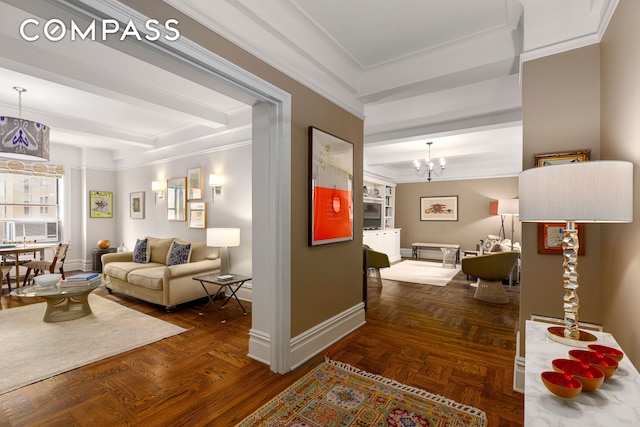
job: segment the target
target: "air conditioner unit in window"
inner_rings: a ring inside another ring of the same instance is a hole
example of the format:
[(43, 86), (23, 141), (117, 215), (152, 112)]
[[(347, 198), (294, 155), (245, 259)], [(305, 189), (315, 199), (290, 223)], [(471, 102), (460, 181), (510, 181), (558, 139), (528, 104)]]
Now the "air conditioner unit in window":
[(1, 236), (3, 241), (19, 241), (23, 240), (41, 242), (55, 242), (59, 241), (59, 225), (57, 221), (6, 221), (4, 227), (0, 231)]

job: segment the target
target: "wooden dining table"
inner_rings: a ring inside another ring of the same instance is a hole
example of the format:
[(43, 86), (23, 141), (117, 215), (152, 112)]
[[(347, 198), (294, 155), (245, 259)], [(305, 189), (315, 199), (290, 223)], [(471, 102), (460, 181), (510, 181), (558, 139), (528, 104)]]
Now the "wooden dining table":
[(16, 286), (19, 286), (20, 282), (20, 275), (19, 270), (20, 264), (19, 255), (23, 253), (39, 252), (41, 261), (45, 258), (45, 249), (56, 247), (58, 243), (43, 243), (41, 244), (0, 244), (0, 255), (3, 260), (3, 264), (6, 263), (8, 255), (12, 255), (15, 260), (15, 274)]

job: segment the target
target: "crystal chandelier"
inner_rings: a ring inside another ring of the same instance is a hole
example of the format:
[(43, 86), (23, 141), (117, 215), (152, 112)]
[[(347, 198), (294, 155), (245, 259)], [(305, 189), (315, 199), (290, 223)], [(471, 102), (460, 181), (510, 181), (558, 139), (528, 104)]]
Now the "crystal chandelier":
[(434, 171), (434, 165), (431, 159), (431, 146), (434, 142), (427, 142), (428, 148), (428, 157), (426, 158), (426, 162), (423, 169), (421, 164), (418, 160), (414, 160), (414, 168), (417, 175), (422, 178), (427, 174), (427, 180), (430, 182), (432, 178), (432, 174), (436, 176), (440, 176), (444, 173), (445, 165), (445, 159), (443, 158), (440, 159), (439, 169)]
[(12, 88), (18, 92), (18, 101), (19, 113), (17, 118), (0, 115), (0, 157), (21, 160), (38, 162), (49, 161), (49, 127), (39, 123), (23, 119), (22, 116), (22, 94), (26, 89), (19, 87)]

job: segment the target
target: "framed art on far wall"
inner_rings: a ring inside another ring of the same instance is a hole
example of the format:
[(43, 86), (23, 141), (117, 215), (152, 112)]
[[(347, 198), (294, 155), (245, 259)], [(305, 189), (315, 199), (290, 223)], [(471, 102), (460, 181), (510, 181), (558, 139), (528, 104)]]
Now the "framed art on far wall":
[(310, 187), (309, 218), (309, 245), (312, 246), (354, 240), (353, 226), (353, 200), (354, 148), (352, 143), (334, 136), (314, 127), (309, 127), (309, 183)]
[(130, 218), (135, 219), (145, 219), (145, 191), (135, 192), (130, 193)]
[(90, 218), (113, 218), (113, 193), (105, 191), (90, 191)]
[(436, 197), (420, 197), (420, 221), (458, 221), (458, 196), (440, 196)]
[(188, 228), (206, 229), (206, 202), (188, 202)]

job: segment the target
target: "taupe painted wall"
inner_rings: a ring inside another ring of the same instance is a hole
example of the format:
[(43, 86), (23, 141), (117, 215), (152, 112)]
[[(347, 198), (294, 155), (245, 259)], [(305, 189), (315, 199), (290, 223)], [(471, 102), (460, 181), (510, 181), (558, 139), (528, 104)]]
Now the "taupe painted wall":
[[(591, 160), (598, 160), (600, 156), (600, 99), (599, 44), (523, 63), (522, 69), (523, 137), (523, 169), (534, 167), (534, 154), (585, 149), (591, 149)], [(524, 331), (524, 322), (533, 314), (564, 318), (563, 305), (562, 255), (541, 255), (537, 253), (537, 224), (523, 223), (523, 248), (521, 278), (520, 330)], [(600, 224), (585, 224), (585, 241), (586, 254), (578, 259), (580, 310), (580, 320), (599, 324), (603, 322), (600, 295)], [(521, 348), (524, 348), (525, 333), (521, 333)]]
[[(640, 2), (633, 0), (621, 0), (609, 25), (601, 44), (601, 86), (602, 90), (601, 121), (602, 159), (627, 160), (640, 165), (640, 129), (638, 122), (640, 115), (640, 50), (638, 46), (640, 30), (636, 20), (640, 15)], [(634, 175), (634, 224), (608, 225), (602, 227), (602, 268), (601, 283), (602, 319), (606, 330), (612, 333), (636, 368), (640, 368), (640, 334), (637, 329), (640, 324), (640, 286), (638, 282), (640, 275), (640, 252), (637, 247), (640, 240), (640, 229), (637, 216), (640, 212), (640, 176), (636, 165)]]
[[(489, 234), (498, 234), (501, 224), (499, 216), (489, 214), (489, 205), (491, 201), (514, 198), (518, 197), (518, 177), (504, 178), (452, 181), (433, 181), (429, 183), (410, 183), (396, 185), (396, 227), (401, 229), (401, 248), (410, 248), (413, 242), (461, 243), (462, 250), (475, 250), (478, 242)], [(420, 221), (420, 198), (434, 196), (458, 196), (459, 221), (455, 222), (451, 221)], [(516, 219), (514, 223), (514, 241), (521, 241), (520, 224)], [(511, 220), (506, 218), (505, 223), (506, 238), (510, 238), (511, 232)]]
[[(216, 34), (163, 2), (150, 2), (146, 0), (126, 0), (122, 2), (149, 16), (163, 21), (170, 18), (178, 18), (181, 35), (199, 44), (220, 56), (258, 76), (292, 95), (291, 212), (291, 299), (292, 308), (291, 336), (294, 337), (345, 310), (352, 307), (362, 300), (362, 235), (356, 231), (354, 241), (312, 248), (308, 246), (308, 142), (307, 129), (311, 125), (354, 143), (354, 188), (362, 188), (363, 140), (363, 121), (335, 105), (319, 95)], [(355, 230), (362, 230), (362, 218), (357, 213), (362, 211), (362, 199), (355, 198)]]

